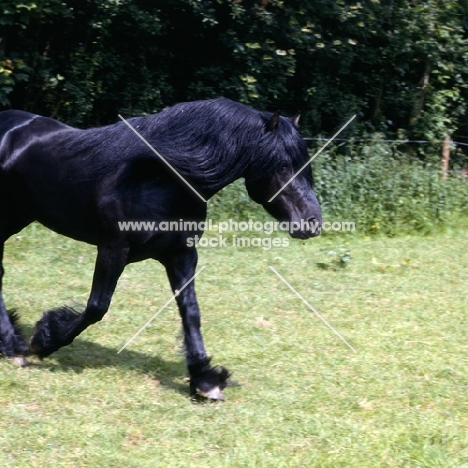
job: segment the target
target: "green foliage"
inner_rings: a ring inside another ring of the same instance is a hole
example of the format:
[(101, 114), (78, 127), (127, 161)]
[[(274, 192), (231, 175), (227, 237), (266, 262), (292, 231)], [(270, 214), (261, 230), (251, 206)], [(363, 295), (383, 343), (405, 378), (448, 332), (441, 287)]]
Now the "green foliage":
[(417, 232), (427, 233), (437, 227), (443, 227), (451, 220), (468, 214), (468, 179), (456, 174), (443, 181), (436, 165), (410, 158), (404, 153), (384, 142), (378, 140), (367, 146), (354, 148), (351, 156), (341, 155), (338, 148), (333, 149), (314, 160), (316, 185), (316, 190), (326, 218), (355, 221), (357, 232), (368, 234), (378, 234), (395, 235), (400, 233)]
[[(154, 65), (163, 60), (155, 43), (158, 36), (160, 20), (154, 7), (140, 7), (132, 0), (93, 0), (86, 3), (70, 0), (66, 2), (40, 1), (26, 5), (13, 4), (6, 12), (1, 34), (3, 47), (0, 51), (0, 59), (9, 60), (16, 58), (27, 66), (21, 68), (17, 66), (10, 72), (16, 86), (12, 89), (0, 86), (0, 98), (5, 106), (11, 101), (12, 106), (58, 118), (75, 125), (87, 125), (115, 121), (117, 113), (134, 114), (153, 113), (160, 109), (168, 99), (169, 87), (165, 82), (164, 69), (159, 69)], [(28, 73), (27, 80), (23, 79), (25, 68)]]
[(468, 9), (455, 0), (415, 2), (370, 0), (351, 2), (326, 0), (298, 1), (177, 0), (162, 2), (127, 0), (48, 0), (26, 1), (4, 0), (0, 9), (0, 106), (20, 108), (62, 119), (71, 124), (88, 125), (115, 121), (117, 113), (140, 114), (154, 112), (178, 101), (224, 96), (261, 108), (280, 109), (291, 114), (302, 108), (305, 133), (330, 133), (346, 116), (357, 113), (360, 118), (359, 131), (365, 133), (380, 131), (388, 134), (437, 140), (456, 131), (467, 131), (466, 110), (468, 87), (468, 38), (466, 32)]
[(214, 219), (225, 220), (229, 219), (244, 220), (253, 219), (263, 221), (270, 219), (269, 216), (261, 206), (257, 204), (249, 197), (246, 189), (243, 180), (239, 179), (222, 190), (209, 200), (208, 207), (208, 217)]
[(333, 248), (326, 247), (321, 249), (324, 254), (324, 259), (323, 259), (315, 264), (321, 269), (336, 271), (343, 268), (347, 267), (351, 261), (351, 253), (347, 245), (339, 245)]
[(22, 59), (4, 59), (0, 61), (0, 106), (8, 107), (10, 104), (8, 97), (12, 92), (16, 84), (22, 82), (27, 81), (28, 77), (29, 69)]

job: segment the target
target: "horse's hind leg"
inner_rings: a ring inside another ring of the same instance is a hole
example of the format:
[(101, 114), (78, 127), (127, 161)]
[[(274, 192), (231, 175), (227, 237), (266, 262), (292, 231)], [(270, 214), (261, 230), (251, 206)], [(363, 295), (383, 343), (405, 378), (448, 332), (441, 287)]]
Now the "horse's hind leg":
[(4, 244), (2, 239), (0, 242), (0, 354), (5, 356), (14, 358), (16, 363), (20, 365), (27, 365), (24, 357), (27, 353), (27, 347), (26, 347), (19, 327), (17, 324), (17, 316), (13, 313), (8, 313), (3, 300), (2, 291), (2, 282), (4, 274), (3, 261)]
[(127, 262), (128, 250), (125, 244), (118, 242), (110, 242), (98, 248), (98, 252), (93, 279), (92, 288), (86, 309), (81, 314), (68, 307), (63, 307), (45, 312), (42, 318), (37, 323), (29, 345), (30, 352), (42, 357), (48, 356), (60, 348), (69, 344), (90, 325), (102, 319), (107, 311), (118, 280)]

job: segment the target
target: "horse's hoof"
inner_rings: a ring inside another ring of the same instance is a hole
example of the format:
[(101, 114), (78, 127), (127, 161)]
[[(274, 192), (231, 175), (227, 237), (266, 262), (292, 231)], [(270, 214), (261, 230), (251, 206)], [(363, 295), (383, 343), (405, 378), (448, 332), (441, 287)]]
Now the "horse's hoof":
[(72, 343), (74, 336), (74, 329), (79, 321), (81, 315), (69, 307), (64, 306), (48, 311), (44, 312), (42, 318), (36, 323), (34, 331), (29, 343), (29, 347), (30, 353), (37, 355), (41, 359), (50, 355), (62, 347)]
[(198, 394), (205, 398), (213, 400), (221, 401), (225, 400), (224, 396), (221, 391), (220, 387), (217, 386), (206, 392), (199, 391)]
[(30, 354), (38, 356), (41, 360), (45, 357), (46, 357), (53, 353), (57, 349), (46, 349), (43, 345), (42, 340), (41, 340), (35, 335), (33, 335), (30, 340), (29, 343), (29, 350)]
[(13, 364), (19, 367), (25, 367), (29, 366), (29, 364), (25, 357), (21, 356), (15, 356), (17, 357), (13, 357), (12, 360)]
[(31, 354), (40, 355), (43, 349), (43, 348), (38, 342), (35, 335), (34, 335), (30, 338), (29, 345), (29, 351)]

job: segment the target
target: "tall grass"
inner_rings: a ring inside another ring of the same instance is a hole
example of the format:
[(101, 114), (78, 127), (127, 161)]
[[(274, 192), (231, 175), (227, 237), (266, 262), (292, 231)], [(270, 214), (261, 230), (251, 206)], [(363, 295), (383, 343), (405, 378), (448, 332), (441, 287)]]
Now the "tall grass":
[[(376, 138), (370, 145), (351, 146), (344, 149), (340, 144), (330, 148), (313, 161), (315, 188), (323, 209), (324, 219), (331, 221), (354, 221), (357, 231), (363, 234), (381, 234), (392, 236), (405, 233), (429, 233), (466, 219), (468, 212), (468, 178), (454, 172), (445, 180), (441, 178), (436, 155), (431, 158), (429, 162), (413, 157)], [(250, 200), (241, 181), (237, 181), (214, 197), (210, 205), (210, 216), (216, 218), (247, 218), (266, 219), (267, 215), (260, 206)]]

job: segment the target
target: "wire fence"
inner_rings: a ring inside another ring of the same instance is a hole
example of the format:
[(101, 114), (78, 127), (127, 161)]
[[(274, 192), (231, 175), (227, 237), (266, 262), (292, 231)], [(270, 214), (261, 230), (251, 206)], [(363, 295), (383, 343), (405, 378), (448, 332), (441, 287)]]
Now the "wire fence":
[[(428, 144), (435, 145), (435, 143), (428, 140), (408, 140), (410, 139), (403, 140), (381, 139), (378, 140), (370, 138), (336, 138), (332, 141), (341, 142), (381, 142), (385, 143), (406, 144)], [(304, 140), (309, 141), (328, 141), (328, 138), (318, 137), (305, 137)], [(450, 144), (454, 146), (459, 146), (468, 147), (468, 143), (461, 142), (453, 140), (450, 140)]]
[[(433, 147), (430, 152), (432, 157), (437, 156), (441, 161), (443, 173), (461, 174), (464, 178), (468, 176), (468, 142), (465, 142), (457, 140), (447, 139), (441, 142), (437, 142), (426, 140), (398, 139), (355, 138), (336, 138), (332, 141), (341, 145), (346, 144), (352, 145), (366, 143), (371, 145), (386, 144), (394, 151), (404, 152), (407, 158), (420, 161), (422, 159), (413, 154), (408, 149), (415, 145), (425, 145)], [(330, 138), (320, 137), (305, 137), (304, 140), (314, 142), (327, 142)], [(459, 139), (466, 138), (468, 141), (468, 137), (464, 137), (458, 136)]]

